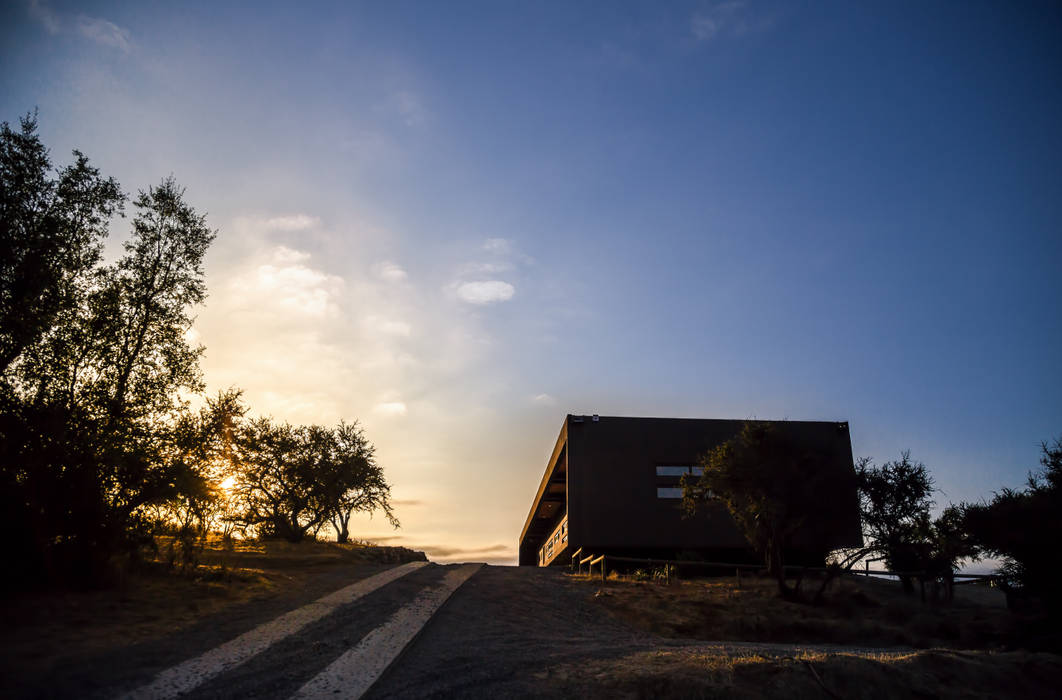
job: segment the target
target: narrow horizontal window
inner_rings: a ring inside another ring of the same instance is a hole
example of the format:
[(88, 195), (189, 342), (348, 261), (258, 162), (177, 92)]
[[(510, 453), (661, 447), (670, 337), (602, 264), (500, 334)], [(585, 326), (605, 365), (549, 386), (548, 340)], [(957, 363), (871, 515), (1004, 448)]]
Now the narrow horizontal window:
[(694, 466), (690, 468), (690, 470), (692, 475), (699, 477), (703, 475), (703, 467), (699, 466)]
[(690, 466), (656, 466), (656, 476), (682, 476), (690, 472)]
[(679, 499), (683, 497), (683, 489), (675, 487), (657, 487), (657, 497), (660, 499)]

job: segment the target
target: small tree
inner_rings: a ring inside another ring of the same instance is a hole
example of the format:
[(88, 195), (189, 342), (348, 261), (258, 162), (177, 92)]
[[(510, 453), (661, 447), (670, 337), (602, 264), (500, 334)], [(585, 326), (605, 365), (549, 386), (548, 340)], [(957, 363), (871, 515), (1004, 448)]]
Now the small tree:
[(747, 422), (738, 435), (715, 448), (701, 459), (702, 475), (696, 480), (683, 477), (683, 504), (687, 513), (692, 513), (709, 500), (721, 500), (750, 543), (764, 558), (770, 575), (776, 578), (780, 596), (791, 597), (795, 594), (787, 585), (784, 572), (784, 552), (802, 531), (816, 529), (825, 515), (819, 503), (824, 472), (822, 467), (823, 456), (796, 444), (782, 435), (769, 423)]
[[(928, 558), (928, 539), (931, 523), (929, 511), (933, 504), (931, 497), (933, 482), (924, 464), (911, 460), (909, 451), (903, 451), (899, 461), (886, 462), (880, 468), (874, 467), (870, 458), (861, 458), (856, 469), (864, 534), (872, 542), (861, 554), (880, 553), (890, 569), (906, 572), (922, 569)], [(904, 589), (910, 593), (914, 590), (910, 576), (900, 576)]]
[(329, 510), (320, 497), (321, 489), (319, 459), (322, 436), (318, 430), (301, 428), (287, 424), (276, 424), (267, 418), (260, 418), (244, 425), (238, 440), (239, 450), (236, 483), (233, 488), (237, 519), (245, 526), (256, 530), (262, 535), (286, 539), (292, 542), (302, 541), (308, 533), (316, 531), (328, 518)]
[(211, 531), (225, 524), (220, 520), (225, 517), (228, 505), (222, 484), (232, 471), (234, 429), (246, 411), (240, 400), (241, 391), (234, 389), (219, 393), (197, 412), (185, 411), (173, 424), (166, 454), (177, 492), (163, 502), (145, 507), (145, 513), (152, 515), (157, 529), (173, 536), (173, 561), (179, 559), (182, 566), (194, 564)]
[(964, 523), (974, 545), (987, 555), (1004, 558), (1000, 572), (1005, 584), (1043, 598), (1055, 615), (1061, 613), (1057, 588), (1057, 557), (1058, 541), (1062, 531), (1062, 437), (1052, 444), (1042, 443), (1041, 472), (1030, 474), (1025, 488), (1021, 490), (1006, 488), (995, 494), (990, 502), (966, 505)]
[(354, 513), (382, 510), (393, 526), (398, 527), (390, 502), (390, 487), (374, 457), (374, 449), (356, 423), (342, 423), (334, 429), (315, 425), (300, 427), (284, 424), (278, 425), (267, 419), (259, 419), (244, 426), (240, 432), (237, 481), (234, 491), (239, 522), (268, 536), (280, 537), (296, 542), (330, 523), (336, 531), (339, 543), (349, 540), (349, 520)]
[(337, 542), (346, 543), (349, 539), (349, 521), (354, 513), (381, 510), (394, 528), (400, 527), (390, 503), (390, 486), (384, 478), (383, 469), (375, 462), (375, 449), (357, 424), (341, 422), (332, 432), (332, 452), (326, 464), (322, 478), (324, 500), (330, 507), (330, 521), (337, 535)]
[(950, 603), (954, 598), (954, 575), (961, 561), (966, 560), (975, 560), (980, 557), (978, 550), (967, 530), (965, 523), (966, 514), (964, 505), (949, 505), (931, 524), (928, 533), (929, 553), (925, 566), (927, 577), (940, 580), (944, 587), (945, 597)]

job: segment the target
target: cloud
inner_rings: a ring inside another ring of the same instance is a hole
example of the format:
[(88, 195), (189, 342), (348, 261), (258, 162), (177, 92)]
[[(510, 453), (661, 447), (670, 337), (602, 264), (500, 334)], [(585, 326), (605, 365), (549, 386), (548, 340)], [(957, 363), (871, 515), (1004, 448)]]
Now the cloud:
[(412, 328), (410, 324), (403, 321), (391, 319), (374, 315), (365, 318), (365, 325), (369, 328), (371, 332), (390, 336), (403, 337), (409, 337), (412, 333)]
[(391, 501), (392, 506), (414, 507), (423, 505), (423, 501), (418, 499), (396, 499)]
[(512, 243), (510, 240), (502, 238), (487, 238), (482, 247), (485, 251), (496, 254), (508, 254), (512, 249)]
[(416, 93), (408, 90), (400, 90), (390, 93), (376, 108), (377, 112), (386, 116), (395, 116), (407, 127), (416, 127), (421, 125), (426, 121), (427, 111)]
[(57, 13), (40, 0), (31, 0), (28, 10), (30, 16), (42, 24), (49, 34), (74, 33), (102, 45), (117, 49), (128, 54), (132, 49), (132, 41), (130, 31), (108, 20), (81, 14), (74, 16), (64, 13)]
[(388, 282), (401, 282), (406, 280), (408, 276), (406, 271), (396, 264), (389, 261), (382, 261), (373, 265), (372, 270), (377, 277)]
[(305, 214), (296, 214), (294, 215), (280, 216), (267, 219), (264, 223), (266, 228), (270, 230), (283, 231), (303, 231), (312, 228), (320, 223), (320, 218)]
[(407, 413), (407, 407), (405, 403), (401, 401), (390, 401), (376, 404), (373, 408), (374, 412), (382, 416), (389, 417), (394, 417), (405, 416)]
[(61, 21), (58, 16), (48, 7), (44, 3), (37, 0), (32, 0), (29, 4), (29, 15), (40, 22), (50, 34), (58, 34), (62, 29)]
[(283, 246), (276, 246), (270, 252), (268, 261), (258, 265), (249, 273), (236, 277), (231, 284), (241, 295), (246, 304), (265, 313), (270, 310), (320, 318), (332, 310), (343, 284), (341, 279), (313, 268), (306, 264), (310, 254)]
[(512, 239), (498, 237), (486, 238), (481, 246), (482, 250), (494, 258), (491, 264), (511, 267), (513, 261), (526, 265), (536, 264), (534, 258), (520, 251)]
[(705, 10), (695, 13), (691, 21), (691, 30), (696, 40), (704, 42), (710, 41), (725, 33), (735, 36), (740, 36), (748, 33), (753, 30), (766, 28), (770, 20), (755, 22), (751, 22), (743, 15), (747, 4), (742, 0), (729, 0), (729, 1), (717, 3)]
[(464, 548), (451, 546), (429, 545), (406, 545), (418, 550), (424, 551), (427, 555), (437, 557), (447, 557), (473, 555), (511, 553), (513, 550), (511, 546), (503, 544), (490, 545), (492, 546), (472, 548)]
[(131, 50), (131, 40), (129, 31), (107, 20), (80, 15), (76, 21), (76, 29), (79, 34), (98, 43), (115, 48), (127, 53)]
[(555, 406), (557, 403), (556, 399), (550, 395), (545, 393), (542, 393), (535, 396), (531, 399), (534, 403), (545, 406)]
[(468, 303), (482, 305), (510, 300), (514, 296), (515, 288), (511, 284), (498, 280), (490, 280), (477, 282), (468, 282), (457, 284), (456, 291), (458, 298)]
[(514, 267), (511, 263), (505, 262), (492, 263), (473, 262), (464, 264), (460, 269), (460, 274), (465, 275), (492, 275), (512, 270)]

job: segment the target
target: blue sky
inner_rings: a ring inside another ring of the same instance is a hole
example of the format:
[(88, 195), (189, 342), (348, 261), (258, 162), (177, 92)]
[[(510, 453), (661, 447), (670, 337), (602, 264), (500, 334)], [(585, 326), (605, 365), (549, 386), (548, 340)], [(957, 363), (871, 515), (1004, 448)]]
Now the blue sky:
[(907, 448), (935, 474), (941, 503), (986, 497), (1036, 466), (1039, 441), (1062, 435), (1062, 173), (1062, 8), (1052, 3), (747, 3), (710, 3), (144, 3), (8, 2), (0, 10), (0, 118), (9, 121), (38, 106), (42, 134), (58, 163), (76, 146), (132, 192), (172, 173), (221, 234), (207, 264), (211, 298), (197, 325), (209, 387), (242, 386), (255, 410), (293, 421), (362, 420), (394, 483), (404, 527), (396, 535), (378, 520), (360, 524), (363, 534), (430, 548), (439, 557), (512, 560), (520, 528), (564, 413), (849, 420), (855, 453), (886, 460)]

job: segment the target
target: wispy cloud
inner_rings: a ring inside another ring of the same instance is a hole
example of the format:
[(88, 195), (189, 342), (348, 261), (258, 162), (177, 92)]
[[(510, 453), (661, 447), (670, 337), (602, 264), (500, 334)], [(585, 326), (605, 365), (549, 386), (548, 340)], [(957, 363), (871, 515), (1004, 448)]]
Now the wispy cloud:
[(400, 282), (406, 280), (408, 276), (406, 271), (396, 264), (389, 261), (382, 261), (373, 265), (372, 270), (377, 277), (388, 282)]
[(40, 0), (31, 0), (28, 8), (30, 16), (39, 22), (51, 34), (74, 33), (102, 45), (128, 53), (132, 50), (132, 41), (130, 31), (106, 19), (81, 14), (73, 15), (56, 11)]
[(554, 406), (557, 404), (557, 400), (552, 396), (546, 393), (542, 393), (532, 397), (531, 402), (544, 406)]
[(477, 305), (485, 305), (509, 300), (514, 296), (515, 290), (514, 286), (510, 283), (498, 280), (489, 280), (476, 282), (466, 282), (458, 284), (456, 288), (457, 297), (465, 302)]
[(525, 265), (533, 265), (534, 261), (531, 257), (519, 251), (511, 239), (492, 237), (484, 240), (480, 246), (479, 260), (469, 261), (460, 266), (457, 273), (458, 279), (449, 286), (458, 299), (466, 303), (477, 305), (486, 305), (511, 300), (515, 293), (515, 287), (512, 282), (496, 277), (508, 273), (516, 273), (518, 263)]
[(483, 250), (495, 254), (507, 254), (511, 252), (513, 248), (512, 242), (510, 240), (503, 238), (487, 238), (482, 246)]
[(374, 406), (373, 410), (376, 414), (387, 417), (399, 417), (407, 415), (408, 411), (407, 406), (405, 402), (399, 401), (380, 402)]
[(269, 230), (294, 232), (307, 230), (316, 226), (320, 223), (320, 218), (305, 214), (295, 214), (291, 215), (279, 216), (266, 219), (265, 226)]
[(427, 116), (427, 111), (418, 95), (410, 90), (399, 90), (391, 93), (377, 107), (376, 111), (382, 115), (392, 118), (396, 118), (408, 127), (416, 127), (425, 123)]
[(283, 312), (314, 317), (325, 316), (333, 307), (344, 283), (340, 278), (327, 274), (308, 265), (309, 254), (283, 246), (276, 246), (271, 250), (267, 261), (256, 266), (252, 271), (236, 277), (231, 282), (232, 287), (244, 298), (245, 302), (267, 312), (270, 307)]
[(768, 29), (774, 22), (774, 17), (770, 15), (760, 16), (750, 16), (748, 3), (743, 0), (729, 0), (716, 3), (694, 14), (691, 20), (691, 32), (697, 41), (708, 42), (725, 35), (737, 37)]
[(464, 548), (451, 546), (431, 545), (425, 545), (415, 546), (414, 548), (425, 552), (428, 556), (447, 558), (458, 556), (481, 555), (494, 554), (494, 555), (511, 553), (513, 549), (511, 546), (503, 544), (494, 545), (482, 547)]
[(77, 32), (83, 36), (101, 44), (115, 48), (127, 53), (131, 50), (131, 39), (129, 31), (107, 20), (82, 15), (77, 17), (75, 24)]
[(29, 4), (29, 12), (30, 16), (42, 24), (47, 31), (52, 34), (58, 34), (62, 29), (62, 24), (58, 15), (45, 4), (39, 0), (31, 0)]
[(376, 315), (371, 315), (364, 319), (365, 325), (373, 332), (389, 336), (408, 337), (412, 335), (412, 326), (407, 322), (395, 319), (391, 319)]

